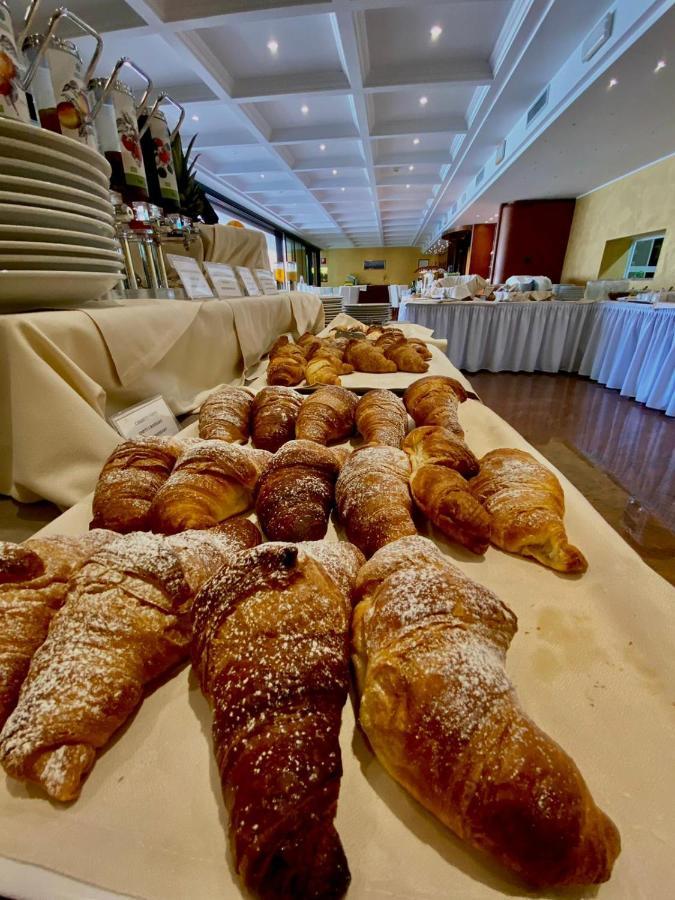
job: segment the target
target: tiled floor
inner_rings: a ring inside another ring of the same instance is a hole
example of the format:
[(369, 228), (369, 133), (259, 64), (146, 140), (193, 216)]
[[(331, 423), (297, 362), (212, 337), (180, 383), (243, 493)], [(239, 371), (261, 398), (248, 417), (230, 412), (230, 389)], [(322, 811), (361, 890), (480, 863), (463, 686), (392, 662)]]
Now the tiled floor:
[(600, 513), (654, 570), (675, 585), (675, 420), (580, 377), (569, 375), (492, 373), (480, 372), (467, 374), (482, 400), (514, 427), (576, 485)]

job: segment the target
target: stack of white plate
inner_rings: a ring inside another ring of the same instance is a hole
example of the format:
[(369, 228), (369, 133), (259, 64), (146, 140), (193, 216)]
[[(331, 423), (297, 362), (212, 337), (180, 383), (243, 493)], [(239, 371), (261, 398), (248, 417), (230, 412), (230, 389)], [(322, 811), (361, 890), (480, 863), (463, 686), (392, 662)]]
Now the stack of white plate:
[(367, 303), (349, 304), (345, 303), (342, 310), (351, 317), (365, 324), (371, 325), (387, 323), (390, 319), (390, 307), (389, 303)]
[(110, 167), (103, 155), (76, 141), (44, 129), (0, 117), (0, 311), (73, 306), (100, 297), (120, 281), (123, 271), (123, 261), (114, 228), (114, 211), (108, 193)]
[(336, 296), (320, 297), (324, 308), (326, 324), (331, 321), (342, 312), (342, 297), (340, 295)]
[(552, 289), (556, 300), (567, 300), (574, 301), (583, 299), (584, 295), (584, 287), (571, 284), (554, 284)]

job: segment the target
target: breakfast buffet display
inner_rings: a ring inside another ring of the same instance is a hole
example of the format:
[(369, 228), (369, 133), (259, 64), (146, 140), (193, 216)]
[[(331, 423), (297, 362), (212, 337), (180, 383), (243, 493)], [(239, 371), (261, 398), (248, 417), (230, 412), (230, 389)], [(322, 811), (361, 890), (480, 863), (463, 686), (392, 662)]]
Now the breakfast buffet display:
[[(515, 615), (494, 593), (464, 573), (439, 549), (441, 537), (478, 556), (507, 550), (561, 573), (584, 572), (586, 559), (566, 541), (563, 491), (556, 475), (523, 450), (503, 447), (477, 458), (460, 420), (468, 391), (449, 375), (413, 376), (402, 396), (375, 384), (358, 395), (337, 383), (316, 383), (304, 396), (287, 384), (218, 387), (203, 402), (194, 433), (124, 441), (101, 469), (92, 504), (89, 534), (39, 538), (0, 546), (0, 762), (10, 778), (30, 783), (59, 803), (76, 801), (99, 757), (143, 702), (147, 689), (188, 658), (213, 714), (212, 739), (235, 867), (244, 890), (261, 897), (339, 897), (350, 884), (349, 860), (335, 824), (341, 777), (340, 722), (351, 684), (356, 695), (359, 721), (371, 748), (389, 775), (454, 833), (535, 888), (596, 884), (609, 878), (620, 847), (619, 831), (594, 800), (572, 759), (524, 713), (504, 668), (506, 652), (517, 628)], [(333, 367), (352, 345), (380, 355), (424, 360), (428, 348), (391, 327), (352, 337), (278, 339), (272, 350), (269, 371), (307, 367), (318, 353)]]

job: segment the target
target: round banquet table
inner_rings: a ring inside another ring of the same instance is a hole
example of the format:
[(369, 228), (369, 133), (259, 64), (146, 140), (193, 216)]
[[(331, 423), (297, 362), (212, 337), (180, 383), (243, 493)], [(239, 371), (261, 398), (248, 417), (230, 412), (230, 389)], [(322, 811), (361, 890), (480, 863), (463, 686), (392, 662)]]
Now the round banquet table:
[(651, 408), (665, 411), (668, 416), (675, 416), (675, 305), (650, 307), (632, 303), (606, 302), (600, 304), (578, 372), (610, 388), (620, 389), (621, 395), (633, 398)]
[(472, 372), (484, 369), (494, 372), (507, 371), (544, 372), (577, 371), (598, 309), (594, 302), (545, 301), (511, 302), (465, 301), (436, 303), (413, 301), (403, 304), (398, 320), (414, 322), (434, 329), (435, 336), (448, 339), (448, 356), (458, 368)]

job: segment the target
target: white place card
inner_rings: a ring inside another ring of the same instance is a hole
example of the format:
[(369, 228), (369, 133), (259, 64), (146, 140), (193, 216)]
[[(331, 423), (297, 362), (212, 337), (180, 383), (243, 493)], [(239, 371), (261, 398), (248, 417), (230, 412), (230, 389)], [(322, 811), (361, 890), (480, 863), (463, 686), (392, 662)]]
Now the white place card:
[(273, 275), (270, 271), (263, 269), (255, 269), (254, 272), (257, 282), (265, 295), (277, 294), (278, 292), (277, 283)]
[(260, 296), (262, 293), (250, 269), (246, 267), (236, 266), (236, 272), (245, 291), (248, 296)]
[(179, 425), (174, 415), (161, 395), (157, 395), (151, 398), (117, 413), (110, 418), (110, 422), (113, 426), (124, 438), (131, 439), (140, 437), (161, 436), (168, 436), (177, 434), (180, 429)]
[(218, 263), (209, 262), (205, 262), (204, 267), (212, 284), (217, 296), (222, 299), (242, 296), (242, 291), (239, 282), (232, 266)]
[(202, 299), (213, 298), (214, 294), (205, 277), (197, 261), (191, 257), (182, 256), (173, 254), (167, 254), (167, 259), (178, 275), (186, 295), (190, 299)]

